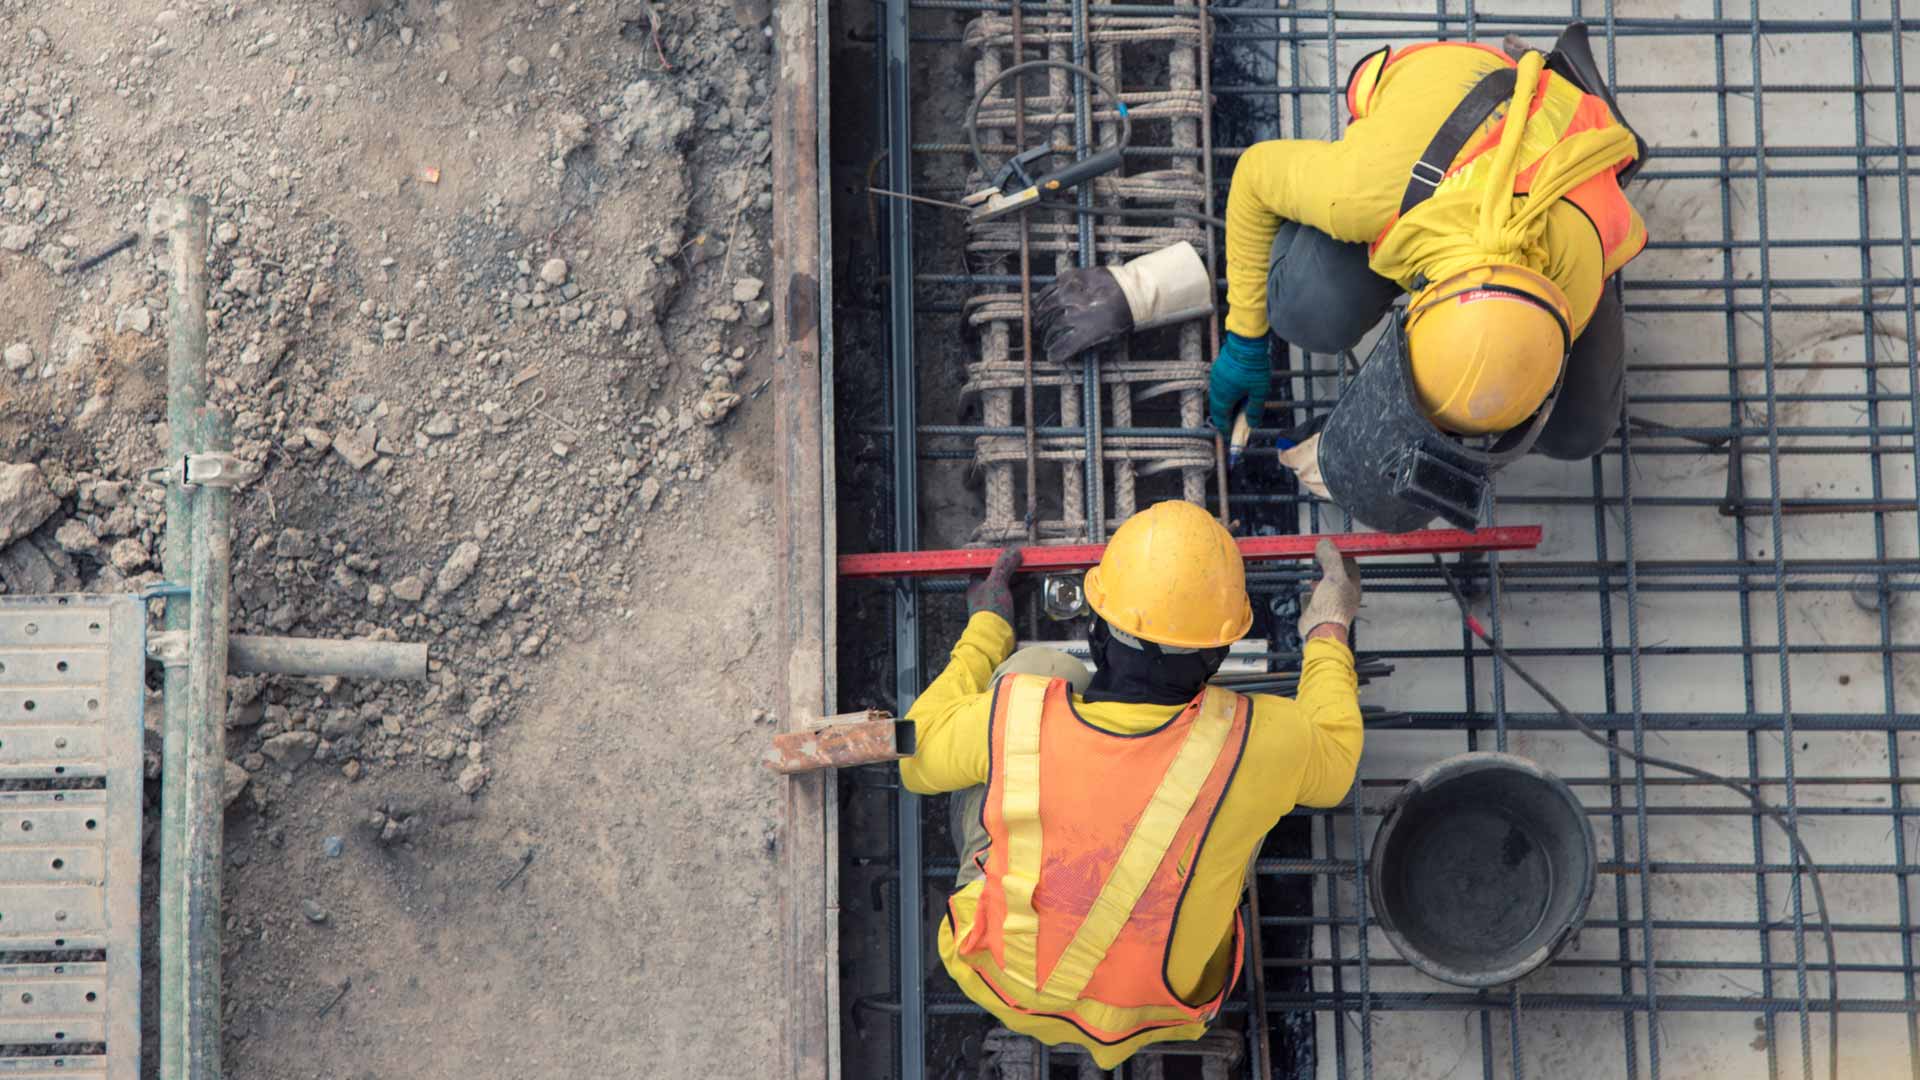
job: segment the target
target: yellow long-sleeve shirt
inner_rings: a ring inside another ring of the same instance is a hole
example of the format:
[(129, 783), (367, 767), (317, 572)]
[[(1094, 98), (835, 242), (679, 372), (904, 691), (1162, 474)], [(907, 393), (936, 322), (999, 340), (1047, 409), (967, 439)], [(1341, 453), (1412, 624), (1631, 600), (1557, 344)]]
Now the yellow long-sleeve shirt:
[[(1393, 61), (1383, 71), (1369, 115), (1350, 124), (1338, 141), (1276, 140), (1256, 144), (1240, 157), (1232, 178), (1226, 217), (1228, 300), (1227, 330), (1254, 339), (1267, 334), (1266, 285), (1272, 241), (1283, 221), (1294, 221), (1348, 242), (1372, 242), (1391, 223), (1403, 197), (1411, 169), (1441, 125), (1481, 77), (1502, 64), (1498, 58), (1475, 48), (1430, 48)], [(1603, 254), (1598, 232), (1577, 207), (1562, 200), (1548, 209), (1541, 242), (1518, 255), (1529, 268), (1553, 280), (1567, 297), (1575, 317), (1574, 334), (1582, 332), (1599, 299), (1603, 280)], [(1482, 135), (1505, 114), (1504, 106), (1482, 124)]]
[[(1295, 806), (1332, 807), (1343, 801), (1353, 782), (1364, 739), (1353, 656), (1346, 645), (1325, 638), (1308, 641), (1297, 699), (1255, 693), (1247, 743), (1236, 778), (1228, 789), (1198, 859), (1174, 931), (1167, 967), (1168, 984), (1188, 1002), (1206, 1001), (1217, 993), (1232, 967), (1231, 928), (1248, 861), (1266, 834)], [(899, 765), (907, 789), (923, 794), (958, 791), (989, 781), (990, 672), (1010, 655), (1016, 641), (1011, 627), (996, 614), (974, 614), (942, 673), (915, 702), (906, 717), (916, 722), (916, 754)], [(951, 920), (942, 922), (938, 946), (945, 966), (963, 991), (1010, 1029), (1048, 1042), (1084, 1045), (1102, 1068), (1110, 1069), (1150, 1042), (1197, 1038), (1205, 1030), (1199, 1023), (1147, 1032), (1112, 1047), (1096, 1044), (1067, 1022), (1010, 1011), (958, 955), (955, 942), (970, 930), (984, 882), (976, 879), (953, 896)], [(1075, 695), (1073, 703), (1083, 720), (1118, 735), (1144, 732), (1164, 724), (1177, 709), (1162, 705), (1087, 701)]]

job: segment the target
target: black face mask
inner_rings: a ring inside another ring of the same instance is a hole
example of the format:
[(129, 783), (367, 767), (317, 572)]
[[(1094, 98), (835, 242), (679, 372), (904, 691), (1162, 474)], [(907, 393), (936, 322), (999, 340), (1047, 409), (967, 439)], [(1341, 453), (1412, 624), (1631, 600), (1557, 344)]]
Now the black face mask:
[(1090, 653), (1097, 667), (1084, 699), (1091, 702), (1104, 701), (1166, 705), (1185, 705), (1195, 698), (1227, 657), (1227, 646), (1187, 653), (1168, 653), (1152, 642), (1141, 641), (1137, 649), (1114, 638), (1105, 620), (1095, 615), (1089, 635)]

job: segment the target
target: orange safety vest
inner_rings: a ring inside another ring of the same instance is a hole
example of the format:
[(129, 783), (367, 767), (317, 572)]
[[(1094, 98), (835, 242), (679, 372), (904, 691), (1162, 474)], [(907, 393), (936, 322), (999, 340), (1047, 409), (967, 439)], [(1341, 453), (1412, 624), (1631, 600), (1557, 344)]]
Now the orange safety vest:
[[(1544, 71), (1528, 112), (1526, 137), (1513, 190), (1516, 195), (1528, 194), (1542, 159), (1561, 141), (1583, 131), (1619, 125), (1605, 99), (1586, 93), (1560, 75)], [(1603, 257), (1603, 280), (1610, 277), (1645, 249), (1648, 239), (1644, 224), (1619, 187), (1618, 174), (1635, 160), (1629, 155), (1575, 187), (1563, 198), (1583, 212), (1599, 236)], [(1502, 50), (1482, 43), (1429, 42), (1395, 50), (1381, 50), (1362, 59), (1349, 74), (1346, 98), (1350, 114), (1358, 119), (1371, 111), (1373, 94), (1387, 65), (1429, 48), (1476, 48), (1496, 57), (1511, 68), (1519, 64)], [(1506, 120), (1503, 116), (1480, 140), (1463, 148), (1435, 192), (1484, 184), (1488, 152), (1498, 147)], [(1375, 239), (1369, 251), (1377, 251), (1400, 220), (1397, 212)]]
[(1239, 975), (1244, 929), (1236, 911), (1233, 934), (1234, 970), (1216, 995), (1200, 1005), (1183, 1001), (1167, 982), (1166, 966), (1185, 888), (1236, 769), (1249, 732), (1250, 699), (1210, 687), (1165, 725), (1144, 734), (1120, 735), (1094, 727), (1077, 716), (1067, 681), (1014, 673), (997, 681), (990, 732), (991, 765), (982, 817), (990, 844), (975, 860), (985, 873), (974, 922), (955, 950), (1010, 1011), (1061, 1019), (1108, 1046), (1157, 1028), (1211, 1021)]

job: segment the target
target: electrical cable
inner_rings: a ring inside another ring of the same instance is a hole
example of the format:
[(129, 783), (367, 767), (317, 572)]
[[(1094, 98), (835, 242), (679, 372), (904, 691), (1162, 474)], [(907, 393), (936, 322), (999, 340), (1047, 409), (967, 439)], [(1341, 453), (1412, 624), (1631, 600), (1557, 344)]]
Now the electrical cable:
[(1007, 78), (1033, 70), (1058, 69), (1074, 73), (1099, 89), (1101, 93), (1115, 104), (1121, 123), (1121, 130), (1116, 146), (1123, 149), (1129, 145), (1132, 132), (1132, 118), (1124, 101), (1118, 93), (1095, 72), (1083, 66), (1060, 60), (1038, 59), (1006, 67), (980, 88), (967, 113), (964, 124), (973, 158), (983, 178), (990, 178), (992, 174), (979, 141), (977, 120), (979, 109), (989, 95)]
[[(1814, 893), (1826, 952), (1829, 983), (1829, 1080), (1839, 1080), (1838, 1038), (1840, 1014), (1838, 987), (1839, 972), (1833, 927), (1820, 873), (1794, 824), (1783, 813), (1762, 798), (1757, 788), (1700, 768), (1632, 750), (1608, 740), (1565, 705), (1494, 640), (1470, 610), (1468, 600), (1440, 555), (1431, 556), (1470, 630), (1502, 663), (1541, 697), (1571, 728), (1612, 755), (1650, 767), (1663, 769), (1726, 788), (1746, 798), (1755, 810), (1773, 822), (1787, 836), (1797, 861), (1804, 866)], [(1644, 945), (1651, 953), (1651, 940)]]

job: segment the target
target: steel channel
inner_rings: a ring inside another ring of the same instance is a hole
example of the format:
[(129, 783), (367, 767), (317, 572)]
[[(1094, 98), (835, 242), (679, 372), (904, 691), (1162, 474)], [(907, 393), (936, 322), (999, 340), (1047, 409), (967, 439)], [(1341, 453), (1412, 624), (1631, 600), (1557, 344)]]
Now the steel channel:
[[(895, 841), (899, 864), (896, 901), (898, 987), (902, 1006), (899, 1016), (899, 1060), (902, 1080), (920, 1080), (925, 1074), (924, 965), (921, 860), (921, 798), (901, 785), (895, 797)], [(896, 432), (913, 432), (917, 414), (912, 202), (889, 198), (888, 207), (891, 379), (890, 422)], [(906, 0), (885, 0), (886, 134), (889, 189), (902, 193), (912, 193), (911, 119), (910, 6)], [(916, 582), (904, 579), (894, 584), (895, 715), (905, 716), (921, 687), (919, 597)], [(895, 548), (910, 551), (919, 547), (917, 442), (912, 436), (892, 439)]]

